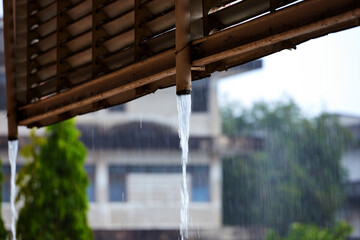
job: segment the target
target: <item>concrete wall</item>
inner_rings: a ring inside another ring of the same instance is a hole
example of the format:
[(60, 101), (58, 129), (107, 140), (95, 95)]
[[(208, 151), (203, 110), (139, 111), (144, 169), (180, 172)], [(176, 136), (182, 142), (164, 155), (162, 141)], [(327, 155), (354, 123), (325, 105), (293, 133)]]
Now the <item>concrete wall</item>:
[[(180, 157), (179, 153), (168, 151), (153, 151), (135, 152), (107, 151), (94, 153), (90, 152), (88, 164), (95, 164), (96, 168), (96, 180), (95, 184), (96, 194), (96, 202), (90, 204), (89, 221), (91, 226), (95, 229), (174, 229), (179, 228), (180, 218), (180, 186), (182, 177), (180, 173), (162, 174), (131, 173), (127, 175), (127, 202), (109, 202), (109, 175), (108, 168), (110, 164), (126, 165), (127, 164), (142, 164), (147, 162), (151, 162), (155, 165), (180, 165)], [(221, 165), (219, 159), (215, 156), (199, 152), (191, 153), (191, 160), (190, 165), (198, 164), (203, 165), (210, 164), (209, 178), (210, 194), (210, 202), (190, 202), (190, 220), (196, 226), (201, 229), (206, 229), (219, 228), (221, 225)], [(191, 174), (188, 178), (189, 191), (191, 194)]]

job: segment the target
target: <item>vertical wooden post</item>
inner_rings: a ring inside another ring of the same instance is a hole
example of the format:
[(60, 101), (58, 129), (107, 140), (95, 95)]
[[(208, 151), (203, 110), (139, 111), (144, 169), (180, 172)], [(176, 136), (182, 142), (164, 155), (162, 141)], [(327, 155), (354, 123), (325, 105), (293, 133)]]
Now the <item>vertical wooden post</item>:
[(135, 3), (134, 8), (134, 18), (135, 16), (134, 22), (135, 26), (134, 27), (134, 38), (135, 44), (134, 49), (134, 58), (135, 62), (139, 61), (141, 59), (142, 55), (142, 50), (140, 46), (141, 38), (141, 33), (140, 22), (142, 15), (141, 17), (140, 4), (141, 0), (134, 0)]
[(191, 94), (191, 66), (190, 43), (191, 38), (190, 25), (190, 0), (175, 0), (175, 21), (176, 31), (175, 29), (176, 41), (176, 94), (178, 95)]
[(16, 140), (18, 137), (18, 127), (16, 97), (16, 80), (14, 77), (14, 64), (13, 60), (14, 56), (14, 34), (15, 28), (14, 24), (14, 20), (11, 16), (15, 11), (15, 6), (11, 0), (3, 0), (4, 18), (4, 38), (5, 60), (6, 82), (7, 108), (8, 128), (8, 140)]
[(39, 65), (36, 59), (31, 58), (34, 53), (39, 53), (40, 49), (31, 44), (32, 41), (40, 38), (40, 35), (35, 31), (31, 31), (31, 29), (33, 25), (38, 23), (38, 20), (35, 13), (35, 16), (31, 14), (36, 8), (40, 8), (40, 6), (34, 1), (28, 1), (27, 8), (27, 45), (26, 43), (27, 47), (26, 49), (27, 53), (27, 66), (26, 89), (26, 103), (29, 104), (35, 95), (34, 91), (30, 90), (33, 83), (38, 83), (39, 81), (36, 72), (32, 74), (32, 70), (38, 68)]
[(72, 36), (67, 32), (66, 27), (69, 24), (70, 20), (66, 13), (66, 9), (71, 6), (71, 1), (67, 0), (62, 0), (57, 2), (57, 28), (56, 32), (57, 42), (57, 58), (56, 62), (57, 66), (56, 85), (57, 93), (60, 93), (63, 88), (68, 87), (70, 83), (66, 76), (65, 72), (71, 68), (66, 64), (64, 60), (71, 52), (65, 45), (64, 42)]
[(109, 37), (102, 27), (101, 25), (108, 21), (108, 18), (101, 9), (104, 7), (104, 1), (100, 0), (93, 0), (92, 6), (93, 10), (92, 19), (92, 78), (94, 79), (102, 75), (107, 74), (108, 70), (104, 64), (103, 64), (101, 59), (108, 54), (108, 53), (104, 46), (103, 47), (103, 42)]
[(209, 2), (210, 1), (202, 0), (202, 4), (203, 18), (203, 32), (204, 36), (210, 35), (208, 34), (210, 33), (209, 24), (208, 13), (210, 9), (211, 6)]
[(152, 13), (147, 9), (147, 7), (141, 4), (142, 0), (135, 0), (134, 10), (135, 14), (134, 13), (135, 21), (134, 31), (135, 37), (134, 35), (135, 43), (135, 61), (137, 62), (144, 58), (144, 57), (148, 57), (152, 55), (153, 54), (150, 48), (145, 45), (147, 44), (141, 43), (143, 39), (151, 36), (152, 35), (151, 31), (144, 26), (142, 24), (142, 20), (148, 18), (148, 19), (153, 17)]
[(269, 0), (270, 2), (270, 11), (271, 13), (275, 12), (277, 7), (278, 7), (279, 3), (279, 0)]

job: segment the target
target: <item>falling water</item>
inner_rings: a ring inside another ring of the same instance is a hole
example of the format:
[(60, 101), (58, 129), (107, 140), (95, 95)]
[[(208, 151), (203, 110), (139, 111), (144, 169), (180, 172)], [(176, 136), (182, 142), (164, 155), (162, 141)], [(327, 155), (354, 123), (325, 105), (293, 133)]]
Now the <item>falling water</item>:
[(188, 224), (189, 202), (189, 198), (187, 186), (186, 175), (186, 167), (188, 160), (188, 151), (189, 127), (191, 108), (191, 95), (185, 95), (177, 96), (177, 103), (179, 124), (179, 128), (180, 146), (182, 150), (182, 173), (181, 196), (181, 201), (182, 205), (181, 210), (181, 217), (180, 232), (182, 240), (188, 239)]
[(8, 149), (9, 159), (11, 170), (11, 193), (10, 198), (12, 217), (11, 226), (11, 230), (13, 238), (13, 240), (16, 240), (16, 225), (17, 214), (15, 206), (15, 198), (16, 190), (15, 185), (16, 165), (16, 161), (18, 150), (18, 140), (13, 140), (8, 142)]

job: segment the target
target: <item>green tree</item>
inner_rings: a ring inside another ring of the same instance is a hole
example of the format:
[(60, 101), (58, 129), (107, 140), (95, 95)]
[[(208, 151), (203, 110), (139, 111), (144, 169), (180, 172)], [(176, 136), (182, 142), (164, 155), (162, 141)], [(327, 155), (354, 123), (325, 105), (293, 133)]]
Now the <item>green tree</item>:
[(27, 160), (26, 164), (19, 173), (17, 179), (17, 183), (19, 190), (17, 201), (23, 201), (24, 205), (20, 211), (17, 223), (17, 233), (20, 239), (27, 240), (40, 239), (53, 240), (64, 240), (68, 239), (85, 240), (92, 239), (92, 232), (87, 223), (87, 218), (86, 213), (88, 206), (86, 192), (86, 188), (88, 184), (88, 179), (83, 167), (86, 155), (86, 149), (83, 144), (79, 141), (79, 131), (76, 129), (74, 120), (68, 120), (48, 127), (46, 138), (35, 136), (33, 131), (31, 135), (32, 143), (22, 148), (21, 153)]
[(341, 221), (330, 229), (328, 228), (320, 228), (313, 224), (305, 225), (307, 224), (293, 223), (291, 226), (289, 231), (285, 237), (279, 236), (276, 232), (272, 230), (268, 231), (265, 239), (268, 240), (300, 240), (298, 239), (305, 240), (346, 240), (353, 230), (352, 227), (345, 222)]
[[(5, 230), (5, 226), (2, 218), (0, 215), (0, 239), (8, 239), (9, 235), (6, 229)], [(4, 179), (3, 176), (2, 172), (0, 172), (0, 204), (2, 201), (2, 184)], [(0, 166), (2, 166), (2, 160), (0, 157)], [(1, 204), (0, 206), (0, 214), (1, 212)]]
[(286, 233), (291, 223), (296, 222), (326, 226), (333, 224), (335, 212), (341, 204), (344, 194), (342, 185), (345, 179), (345, 173), (340, 164), (341, 155), (351, 138), (350, 133), (338, 123), (337, 118), (328, 114), (323, 114), (311, 120), (303, 116), (299, 108), (293, 101), (289, 101), (272, 104), (267, 104), (263, 102), (256, 103), (251, 109), (245, 109), (237, 116), (229, 107), (223, 111), (223, 130), (225, 134), (234, 137), (243, 137), (251, 139), (259, 135), (264, 141), (264, 147), (255, 151), (251, 151), (241, 156), (229, 156), (223, 160), (223, 218), (225, 224), (256, 225), (265, 226), (273, 228), (282, 235)]

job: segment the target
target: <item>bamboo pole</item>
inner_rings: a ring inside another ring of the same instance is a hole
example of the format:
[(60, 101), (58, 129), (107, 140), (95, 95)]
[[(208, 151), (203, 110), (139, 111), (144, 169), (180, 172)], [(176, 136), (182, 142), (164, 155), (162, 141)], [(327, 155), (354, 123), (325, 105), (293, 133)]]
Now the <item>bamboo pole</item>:
[(175, 0), (175, 24), (176, 28), (175, 32), (176, 50), (176, 94), (178, 95), (191, 94), (191, 67), (190, 44), (190, 39), (191, 35), (190, 30), (190, 0)]

